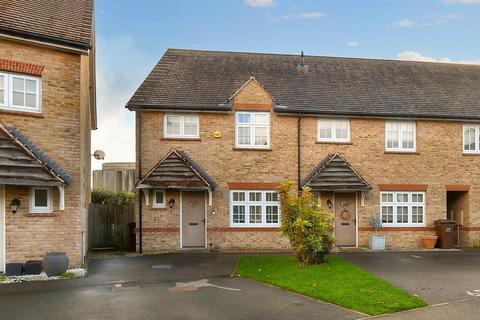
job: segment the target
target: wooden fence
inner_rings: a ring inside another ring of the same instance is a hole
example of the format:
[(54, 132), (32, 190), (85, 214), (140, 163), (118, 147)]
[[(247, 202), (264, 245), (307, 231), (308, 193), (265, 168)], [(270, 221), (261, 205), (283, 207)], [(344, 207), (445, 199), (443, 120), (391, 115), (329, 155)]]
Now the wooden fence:
[(134, 209), (133, 204), (120, 205), (100, 204), (90, 204), (89, 213), (89, 249), (104, 248), (114, 248), (124, 250), (134, 250), (135, 246), (135, 237), (132, 233), (133, 223), (135, 222), (134, 217)]

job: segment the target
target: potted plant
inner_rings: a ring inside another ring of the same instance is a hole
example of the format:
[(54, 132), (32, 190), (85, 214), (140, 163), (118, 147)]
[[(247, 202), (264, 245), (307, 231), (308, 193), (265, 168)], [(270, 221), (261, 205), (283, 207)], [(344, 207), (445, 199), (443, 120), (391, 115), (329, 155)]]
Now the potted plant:
[(379, 216), (377, 215), (371, 215), (368, 219), (369, 224), (374, 228), (375, 232), (375, 234), (371, 235), (369, 241), (369, 245), (370, 249), (375, 250), (385, 250), (385, 236), (377, 233), (382, 229), (382, 222)]
[(438, 237), (435, 235), (423, 235), (421, 236), (422, 244), (424, 249), (432, 249), (434, 248)]
[(69, 262), (68, 256), (64, 253), (56, 252), (50, 252), (43, 258), (42, 263), (42, 267), (45, 272), (48, 276), (57, 276), (62, 273), (66, 272), (67, 268), (68, 268)]

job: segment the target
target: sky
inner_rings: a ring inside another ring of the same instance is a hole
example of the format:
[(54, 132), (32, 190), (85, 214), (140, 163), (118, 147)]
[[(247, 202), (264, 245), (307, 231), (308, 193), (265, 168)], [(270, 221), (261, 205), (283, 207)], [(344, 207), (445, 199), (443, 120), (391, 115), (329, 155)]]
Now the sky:
[[(480, 0), (270, 0), (96, 0), (97, 82), (98, 129), (92, 133), (92, 151), (99, 149), (106, 152), (105, 162), (135, 161), (134, 113), (125, 109), (126, 103), (167, 49), (172, 48), (300, 54), (302, 50), (309, 55), (336, 56), (480, 64)], [(93, 169), (101, 168), (102, 161), (92, 160)]]

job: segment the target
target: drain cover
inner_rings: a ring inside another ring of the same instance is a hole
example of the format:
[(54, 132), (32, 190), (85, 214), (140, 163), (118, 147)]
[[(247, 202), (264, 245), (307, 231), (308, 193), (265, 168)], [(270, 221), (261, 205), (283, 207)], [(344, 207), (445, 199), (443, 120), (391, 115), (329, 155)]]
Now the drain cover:
[(152, 265), (152, 269), (171, 269), (173, 266), (170, 264), (160, 264), (156, 265)]

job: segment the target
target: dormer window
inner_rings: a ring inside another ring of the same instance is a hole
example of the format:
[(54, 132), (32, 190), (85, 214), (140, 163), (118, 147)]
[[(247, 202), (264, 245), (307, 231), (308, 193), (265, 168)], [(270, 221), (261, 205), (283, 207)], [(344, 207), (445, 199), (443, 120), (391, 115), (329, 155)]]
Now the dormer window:
[(41, 112), (41, 101), (40, 97), (41, 87), (41, 83), (40, 78), (16, 74), (4, 73), (0, 73), (0, 108), (6, 110), (16, 111), (37, 112)]

